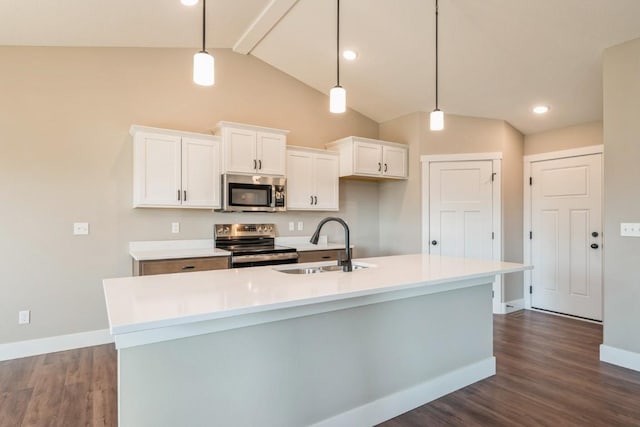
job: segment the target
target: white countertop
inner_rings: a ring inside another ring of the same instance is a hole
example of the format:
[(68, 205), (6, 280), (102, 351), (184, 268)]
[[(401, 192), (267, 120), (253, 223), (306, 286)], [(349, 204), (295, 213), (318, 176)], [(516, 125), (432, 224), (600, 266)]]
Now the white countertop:
[[(198, 240), (179, 240), (157, 241), (138, 241), (129, 243), (129, 252), (132, 258), (137, 261), (191, 258), (226, 256), (231, 256), (230, 252), (214, 247), (213, 239), (202, 239)], [(311, 236), (284, 236), (275, 238), (275, 244), (294, 248), (299, 252), (308, 251), (344, 249), (344, 243), (329, 243), (326, 236), (321, 236), (318, 245), (314, 245), (309, 242)]]
[(137, 261), (190, 258), (229, 256), (230, 252), (220, 249), (214, 247), (213, 239), (201, 239), (199, 240), (180, 240), (158, 241), (138, 241), (129, 243), (129, 252), (133, 259)]
[[(205, 321), (344, 299), (418, 287), (442, 285), (464, 280), (523, 270), (532, 267), (513, 263), (437, 256), (425, 254), (414, 254), (385, 257), (370, 258), (353, 261), (367, 264), (371, 268), (345, 273), (340, 271), (303, 275), (282, 273), (274, 269), (291, 268), (312, 265), (327, 265), (332, 263), (312, 263), (146, 276), (106, 279), (103, 283), (111, 334), (116, 335), (189, 324)], [(437, 292), (455, 288), (439, 286)]]

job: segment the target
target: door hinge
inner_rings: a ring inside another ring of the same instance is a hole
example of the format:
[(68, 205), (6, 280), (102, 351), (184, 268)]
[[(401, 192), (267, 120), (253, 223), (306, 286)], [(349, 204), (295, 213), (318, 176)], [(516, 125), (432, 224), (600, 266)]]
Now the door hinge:
[(492, 232), (491, 235), (492, 240), (496, 239), (495, 238), (495, 234), (496, 233)]
[(530, 177), (529, 180), (529, 184), (531, 187), (532, 183), (532, 177)]
[(529, 293), (532, 294), (532, 285), (530, 285), (529, 288)]
[(530, 231), (529, 234), (529, 238), (531, 241), (532, 237), (532, 231)]

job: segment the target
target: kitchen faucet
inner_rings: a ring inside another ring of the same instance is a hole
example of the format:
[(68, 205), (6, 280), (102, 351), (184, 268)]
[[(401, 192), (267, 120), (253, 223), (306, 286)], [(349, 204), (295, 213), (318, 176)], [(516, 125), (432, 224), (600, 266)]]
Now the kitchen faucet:
[(345, 249), (346, 259), (342, 260), (338, 257), (338, 265), (342, 265), (344, 272), (351, 272), (352, 270), (351, 250), (350, 245), (350, 233), (349, 228), (346, 222), (340, 218), (336, 217), (327, 217), (320, 221), (315, 231), (310, 240), (311, 244), (317, 245), (319, 238), (321, 229), (326, 222), (334, 221), (340, 223), (343, 227), (345, 231)]

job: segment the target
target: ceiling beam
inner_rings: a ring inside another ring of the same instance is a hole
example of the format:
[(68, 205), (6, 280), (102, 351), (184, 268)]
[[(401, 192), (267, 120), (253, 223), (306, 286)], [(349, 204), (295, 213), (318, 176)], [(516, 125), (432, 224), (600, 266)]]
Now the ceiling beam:
[(233, 52), (244, 54), (249, 54), (258, 44), (277, 24), (299, 0), (271, 0), (264, 9), (249, 26), (233, 47)]

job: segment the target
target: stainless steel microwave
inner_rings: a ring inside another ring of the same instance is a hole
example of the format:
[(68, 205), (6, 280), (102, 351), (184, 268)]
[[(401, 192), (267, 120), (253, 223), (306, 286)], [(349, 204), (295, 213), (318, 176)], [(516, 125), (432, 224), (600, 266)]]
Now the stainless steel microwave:
[(230, 174), (222, 174), (222, 207), (219, 211), (230, 212), (277, 212), (286, 211), (286, 177), (252, 175)]

